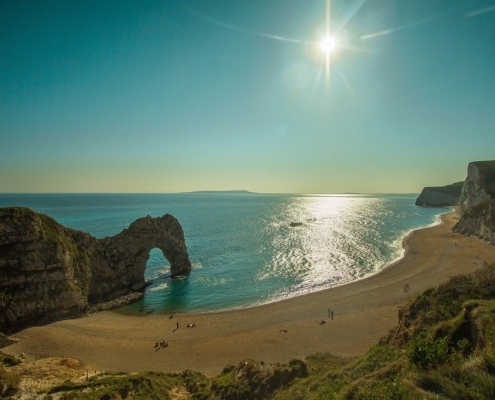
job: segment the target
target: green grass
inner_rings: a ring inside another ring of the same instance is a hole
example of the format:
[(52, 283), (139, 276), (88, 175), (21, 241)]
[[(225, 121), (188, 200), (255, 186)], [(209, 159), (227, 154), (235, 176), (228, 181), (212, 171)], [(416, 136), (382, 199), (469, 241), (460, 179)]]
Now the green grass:
[(460, 181), (449, 185), (437, 187), (430, 187), (429, 189), (442, 193), (458, 197), (460, 197), (464, 181)]
[(154, 372), (146, 371), (138, 374), (121, 376), (117, 375), (113, 376), (92, 377), (87, 382), (76, 383), (67, 381), (49, 391), (50, 394), (58, 394), (62, 400), (102, 399), (123, 398), (131, 397), (135, 399), (170, 399), (170, 392), (175, 388), (184, 388), (188, 384), (192, 390), (194, 385), (205, 379), (203, 375), (197, 373), (187, 372), (180, 374), (167, 374), (159, 372)]

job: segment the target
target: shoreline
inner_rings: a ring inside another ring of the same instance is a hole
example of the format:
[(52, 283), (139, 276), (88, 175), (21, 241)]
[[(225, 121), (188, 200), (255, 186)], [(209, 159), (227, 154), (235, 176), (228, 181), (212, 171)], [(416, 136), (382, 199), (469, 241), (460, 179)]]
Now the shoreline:
[[(22, 340), (3, 349), (5, 353), (16, 355), (24, 352), (29, 360), (51, 357), (77, 358), (90, 369), (131, 372), (149, 370), (172, 372), (190, 369), (212, 376), (218, 375), (227, 364), (236, 364), (245, 359), (253, 359), (270, 363), (285, 363), (294, 358), (303, 359), (310, 354), (327, 352), (348, 358), (363, 354), (397, 323), (398, 308), (411, 296), (444, 282), (451, 276), (470, 272), (495, 262), (495, 246), (490, 246), (477, 239), (456, 234), (451, 230), (457, 219), (457, 212), (441, 214), (441, 224), (412, 231), (403, 240), (404, 255), (374, 274), (356, 281), (331, 288), (271, 303), (241, 309), (199, 314), (177, 314), (171, 319), (166, 315), (134, 316), (105, 311), (80, 319), (59, 321), (43, 326), (28, 328), (12, 336)], [(165, 338), (171, 345), (155, 352), (154, 343)], [(334, 319), (328, 318), (328, 309), (334, 310)], [(402, 289), (406, 283), (411, 287), (407, 294)], [(322, 326), (316, 322), (323, 319), (327, 321)], [(190, 323), (195, 323), (195, 328), (185, 328)], [(282, 327), (288, 332), (279, 332)]]
[[(269, 305), (275, 303), (288, 300), (302, 296), (311, 295), (323, 291), (334, 289), (338, 287), (348, 285), (370, 277), (380, 273), (405, 257), (406, 251), (404, 244), (408, 237), (416, 231), (433, 227), (442, 224), (442, 216), (456, 211), (458, 206), (446, 206), (444, 207), (430, 207), (433, 208), (442, 208), (446, 210), (440, 213), (435, 216), (435, 220), (431, 223), (427, 225), (405, 231), (404, 235), (392, 243), (399, 243), (398, 251), (400, 251), (400, 255), (376, 271), (352, 281), (332, 286), (323, 287), (313, 291), (309, 291), (305, 293), (300, 293), (284, 298), (274, 298), (266, 302), (257, 302), (232, 308), (222, 308), (206, 310), (200, 310), (188, 309), (177, 311), (152, 311), (153, 314), (159, 316), (169, 316), (171, 313), (176, 314), (189, 314), (196, 315), (213, 314), (225, 312), (235, 311)], [(121, 307), (107, 310), (123, 315), (130, 316), (135, 316), (146, 317), (150, 315), (142, 310), (133, 309), (133, 303), (127, 303)], [(103, 308), (97, 311), (105, 311)]]

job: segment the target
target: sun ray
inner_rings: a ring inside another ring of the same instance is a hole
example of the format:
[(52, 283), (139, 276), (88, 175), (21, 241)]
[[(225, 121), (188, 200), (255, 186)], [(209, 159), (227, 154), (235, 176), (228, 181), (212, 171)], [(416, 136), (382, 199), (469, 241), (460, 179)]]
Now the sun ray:
[(342, 19), (339, 28), (335, 31), (339, 32), (342, 31), (349, 22), (354, 16), (361, 8), (366, 2), (368, 0), (362, 0), (358, 3), (354, 3), (354, 7), (350, 8), (349, 9), (346, 16)]
[(353, 99), (357, 102), (358, 100), (358, 98), (354, 91), (350, 85), (349, 81), (348, 81), (343, 72), (340, 68), (337, 68), (337, 70), (342, 80), (349, 91)]
[(471, 17), (479, 15), (485, 13), (490, 12), (494, 12), (495, 10), (495, 5), (493, 6), (491, 6), (481, 9), (467, 13), (463, 16), (467, 17)]
[(442, 13), (433, 15), (407, 24), (402, 26), (373, 33), (360, 36), (360, 40), (372, 39), (373, 38), (389, 34), (395, 32), (410, 28), (430, 22), (434, 21), (444, 16), (452, 13), (466, 7), (465, 3), (464, 5), (459, 6)]
[[(330, 29), (331, 7), (331, 0), (327, 0), (326, 3), (326, 40), (331, 37), (330, 36)], [(327, 87), (329, 86), (330, 82), (330, 51), (326, 51), (326, 81)]]
[(192, 15), (214, 25), (231, 30), (243, 33), (245, 34), (259, 36), (281, 41), (298, 44), (313, 44), (316, 42), (300, 39), (291, 38), (278, 35), (275, 35), (263, 32), (254, 31), (223, 22), (209, 17), (190, 9), (185, 10)]

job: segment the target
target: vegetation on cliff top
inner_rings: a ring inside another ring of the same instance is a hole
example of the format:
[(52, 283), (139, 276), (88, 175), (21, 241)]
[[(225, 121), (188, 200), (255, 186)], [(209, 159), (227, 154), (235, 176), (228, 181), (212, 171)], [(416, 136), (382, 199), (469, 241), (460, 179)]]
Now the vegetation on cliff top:
[(495, 399), (495, 265), (471, 274), (452, 278), (448, 283), (426, 291), (410, 300), (399, 312), (399, 324), (389, 332), (388, 336), (362, 356), (350, 361), (328, 354), (316, 354), (303, 361), (295, 360), (286, 365), (270, 365), (248, 360), (226, 367), (218, 377), (211, 378), (189, 370), (176, 375), (148, 371), (133, 375), (121, 374), (96, 376), (83, 383), (67, 382), (45, 393), (47, 399), (151, 399), (163, 399), (185, 398), (198, 399), (386, 399)]
[(465, 181), (462, 181), (444, 186), (434, 187), (430, 187), (428, 188), (441, 193), (442, 193), (458, 197), (460, 196), (464, 182)]

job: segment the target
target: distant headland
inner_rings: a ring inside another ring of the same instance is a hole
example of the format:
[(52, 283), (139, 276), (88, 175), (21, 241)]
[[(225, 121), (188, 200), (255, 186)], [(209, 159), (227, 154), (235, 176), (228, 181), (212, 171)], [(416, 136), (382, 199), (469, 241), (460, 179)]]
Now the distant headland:
[(451, 206), (456, 206), (458, 205), (464, 183), (464, 181), (460, 181), (449, 185), (436, 187), (425, 187), (422, 191), (420, 195), (417, 199), (415, 204), (434, 207)]
[(216, 191), (208, 190), (204, 190), (202, 191), (198, 191), (186, 192), (184, 193), (203, 194), (259, 194), (259, 193), (247, 191), (248, 190), (232, 190)]

